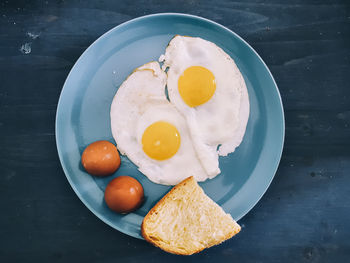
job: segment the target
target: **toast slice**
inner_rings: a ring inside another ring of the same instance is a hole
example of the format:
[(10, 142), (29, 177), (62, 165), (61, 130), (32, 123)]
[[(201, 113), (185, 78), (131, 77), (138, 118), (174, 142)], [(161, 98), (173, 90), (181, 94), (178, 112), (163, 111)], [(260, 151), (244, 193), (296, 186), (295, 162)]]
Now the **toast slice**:
[(202, 189), (197, 183), (193, 177), (189, 177), (181, 182), (170, 190), (149, 212), (144, 219), (141, 228), (142, 236), (149, 242), (167, 252), (182, 255), (189, 255), (200, 252), (204, 249), (218, 244), (232, 237), (242, 229), (232, 218), (230, 214), (226, 214), (223, 209), (206, 195)]

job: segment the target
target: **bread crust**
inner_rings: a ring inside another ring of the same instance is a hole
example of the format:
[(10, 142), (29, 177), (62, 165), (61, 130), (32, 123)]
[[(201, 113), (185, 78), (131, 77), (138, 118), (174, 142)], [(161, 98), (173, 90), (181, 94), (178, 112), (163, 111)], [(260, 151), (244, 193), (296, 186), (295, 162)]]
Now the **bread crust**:
[[(192, 176), (185, 179), (181, 182), (175, 186), (164, 196), (157, 203), (147, 214), (144, 218), (142, 223), (141, 226), (141, 233), (145, 240), (150, 243), (159, 248), (169, 253), (175, 254), (178, 255), (190, 255), (198, 253), (207, 248), (212, 247), (210, 246), (204, 247), (200, 249), (193, 251), (184, 252), (179, 250), (175, 248), (173, 249), (170, 247), (159, 244), (153, 240), (147, 235), (146, 230), (145, 222), (147, 222), (148, 218), (151, 217), (166, 200), (170, 198), (175, 191), (188, 183), (192, 183), (190, 184), (196, 183), (195, 179)], [(226, 240), (231, 238), (238, 233), (241, 229), (239, 225), (237, 223), (237, 227), (236, 227), (227, 235), (225, 237), (220, 243), (224, 242)]]

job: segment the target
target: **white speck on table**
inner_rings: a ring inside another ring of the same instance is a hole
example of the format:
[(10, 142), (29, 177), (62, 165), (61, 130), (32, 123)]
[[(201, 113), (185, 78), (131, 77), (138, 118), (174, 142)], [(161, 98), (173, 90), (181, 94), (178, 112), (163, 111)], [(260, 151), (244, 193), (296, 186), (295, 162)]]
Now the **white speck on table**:
[(24, 44), (19, 48), (21, 49), (19, 49), (21, 53), (26, 54), (32, 53), (31, 52), (31, 47), (32, 43), (30, 42)]

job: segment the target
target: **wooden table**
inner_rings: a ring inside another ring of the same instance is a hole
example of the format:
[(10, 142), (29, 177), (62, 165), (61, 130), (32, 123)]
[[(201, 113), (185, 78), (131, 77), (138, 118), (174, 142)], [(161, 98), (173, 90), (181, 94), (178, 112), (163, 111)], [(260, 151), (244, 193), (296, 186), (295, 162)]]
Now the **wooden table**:
[[(338, 0), (299, 0), (262, 2), (258, 0), (238, 1), (176, 1), (172, 0), (154, 1), (5, 1), (0, 2), (0, 249), (0, 262), (180, 262), (328, 262), (349, 262), (350, 258), (350, 2)], [(59, 162), (55, 142), (55, 117), (58, 98), (64, 82), (72, 66), (85, 49), (97, 38), (108, 30), (119, 24), (135, 17), (158, 12), (180, 12), (202, 16), (220, 23), (238, 33), (260, 54), (271, 70), (277, 82), (283, 99), (286, 121), (286, 137), (284, 150), (280, 166), (271, 186), (256, 207), (239, 222), (244, 229), (236, 238), (191, 257), (180, 257), (167, 254), (143, 241), (122, 234), (103, 223), (84, 206), (69, 186)]]

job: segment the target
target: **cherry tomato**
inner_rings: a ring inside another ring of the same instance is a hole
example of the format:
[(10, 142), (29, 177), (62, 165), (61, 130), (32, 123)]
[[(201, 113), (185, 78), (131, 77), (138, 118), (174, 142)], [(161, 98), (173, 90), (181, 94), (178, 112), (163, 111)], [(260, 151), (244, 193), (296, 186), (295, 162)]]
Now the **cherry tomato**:
[(90, 144), (84, 151), (82, 155), (81, 161), (83, 166), (89, 174), (97, 176), (104, 176), (109, 175), (115, 172), (119, 168), (120, 164), (120, 157), (116, 147), (112, 143), (108, 141), (97, 141)]
[(112, 210), (119, 213), (127, 213), (136, 210), (142, 203), (144, 199), (144, 193), (142, 185), (138, 181), (132, 177), (128, 176), (119, 176), (111, 181), (106, 187), (104, 196), (107, 206)]

